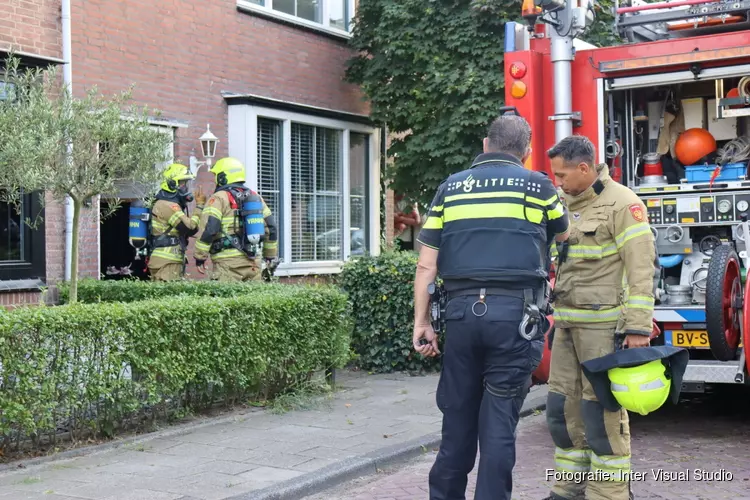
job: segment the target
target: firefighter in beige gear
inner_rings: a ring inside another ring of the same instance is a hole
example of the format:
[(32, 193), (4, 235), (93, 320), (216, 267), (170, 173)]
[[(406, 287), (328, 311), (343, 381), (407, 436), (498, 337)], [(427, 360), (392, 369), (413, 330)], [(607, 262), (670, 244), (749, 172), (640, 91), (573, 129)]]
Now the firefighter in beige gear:
[[(245, 167), (238, 159), (229, 157), (220, 159), (209, 170), (215, 175), (216, 190), (208, 200), (200, 221), (200, 236), (195, 245), (195, 259), (199, 272), (205, 272), (205, 262), (210, 254), (214, 269), (214, 278), (223, 281), (248, 281), (261, 279), (261, 245), (256, 240), (262, 243), (262, 256), (270, 267), (277, 256), (278, 230), (274, 216), (260, 195), (244, 186), (245, 178)], [(250, 235), (248, 229), (257, 226), (245, 224), (247, 214), (242, 211), (247, 201), (258, 206), (257, 214), (249, 214), (250, 219), (262, 224), (263, 235)]]
[(582, 376), (581, 363), (615, 352), (618, 339), (624, 348), (649, 346), (654, 304), (653, 286), (655, 246), (643, 203), (631, 190), (611, 179), (606, 165), (594, 166), (595, 151), (593, 144), (585, 137), (573, 136), (564, 139), (548, 151), (552, 170), (563, 192), (571, 223), (570, 238), (552, 253), (557, 258), (555, 288), (553, 293), (555, 332), (552, 345), (547, 414), (548, 427), (555, 444), (556, 475), (550, 499), (627, 500), (631, 497), (630, 485), (631, 455), (629, 421), (626, 409), (608, 411), (598, 401), (587, 378)]
[(195, 214), (190, 218), (186, 213), (188, 203), (193, 201), (193, 196), (189, 188), (189, 183), (194, 177), (187, 166), (177, 163), (173, 163), (164, 171), (161, 185), (151, 212), (152, 253), (149, 258), (148, 263), (151, 279), (155, 281), (166, 281), (177, 280), (184, 276), (186, 260), (187, 239), (197, 233), (199, 219), (206, 200), (205, 195), (199, 193), (196, 197), (197, 205)]

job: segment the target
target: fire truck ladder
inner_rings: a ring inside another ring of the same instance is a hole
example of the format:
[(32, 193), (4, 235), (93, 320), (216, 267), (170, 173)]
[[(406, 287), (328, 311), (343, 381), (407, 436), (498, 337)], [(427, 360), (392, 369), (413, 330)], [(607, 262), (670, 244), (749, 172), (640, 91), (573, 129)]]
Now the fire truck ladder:
[(621, 37), (631, 43), (647, 42), (750, 29), (750, 0), (677, 0), (654, 3), (646, 3), (641, 0), (626, 0), (630, 5), (621, 4), (619, 0), (614, 0), (615, 28)]

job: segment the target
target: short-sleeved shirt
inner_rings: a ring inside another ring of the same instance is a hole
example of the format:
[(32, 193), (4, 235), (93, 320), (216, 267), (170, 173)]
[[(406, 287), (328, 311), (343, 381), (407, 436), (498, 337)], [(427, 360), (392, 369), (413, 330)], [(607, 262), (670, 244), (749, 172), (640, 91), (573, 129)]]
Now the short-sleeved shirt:
[(552, 182), (545, 174), (525, 169), (516, 157), (500, 153), (480, 154), (469, 169), (452, 175), (439, 186), (417, 241), (426, 246), (440, 250), (438, 257), (438, 272), (444, 280), (467, 280), (505, 283), (510, 282), (525, 283), (546, 279), (549, 269), (549, 249), (555, 235), (565, 233), (569, 224), (567, 213)]

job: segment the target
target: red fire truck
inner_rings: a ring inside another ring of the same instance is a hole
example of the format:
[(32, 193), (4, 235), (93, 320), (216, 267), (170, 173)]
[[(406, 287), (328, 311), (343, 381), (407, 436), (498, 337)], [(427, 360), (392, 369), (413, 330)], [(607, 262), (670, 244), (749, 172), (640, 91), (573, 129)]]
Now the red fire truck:
[[(577, 39), (593, 21), (594, 7), (587, 0), (524, 0), (523, 16), (527, 24), (511, 23), (506, 24), (505, 57), (506, 105), (513, 107), (531, 123), (533, 153), (526, 168), (549, 171), (545, 151), (567, 135), (578, 134), (590, 138), (597, 148), (599, 162), (608, 164), (611, 177), (629, 187), (645, 202), (661, 265), (654, 278), (655, 303), (653, 345), (676, 345), (690, 350), (690, 363), (684, 377), (683, 392), (702, 392), (714, 384), (747, 384), (750, 356), (745, 353), (750, 340), (750, 288), (747, 278), (749, 233), (745, 222), (750, 214), (750, 177), (747, 172), (750, 143), (750, 0), (679, 0), (655, 3), (633, 0), (631, 5), (614, 4), (614, 27), (626, 44), (600, 49)], [(547, 382), (549, 351), (535, 374), (536, 383)]]

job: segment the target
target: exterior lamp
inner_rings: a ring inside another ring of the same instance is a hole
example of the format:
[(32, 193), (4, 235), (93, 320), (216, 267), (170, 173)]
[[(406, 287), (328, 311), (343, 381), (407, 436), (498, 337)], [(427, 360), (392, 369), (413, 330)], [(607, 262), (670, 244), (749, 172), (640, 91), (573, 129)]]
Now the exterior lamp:
[(203, 156), (209, 161), (215, 156), (216, 148), (218, 142), (218, 138), (210, 131), (210, 126), (211, 125), (207, 124), (207, 129), (205, 133), (200, 137), (201, 147)]
[(194, 154), (194, 150), (192, 151), (189, 159), (190, 165), (190, 170), (193, 175), (197, 175), (197, 171), (201, 166), (205, 165), (210, 168), (212, 164), (212, 160), (215, 156), (217, 144), (219, 141), (217, 137), (210, 131), (210, 124), (207, 124), (207, 128), (203, 135), (199, 138), (202, 154), (206, 161), (198, 161)]

